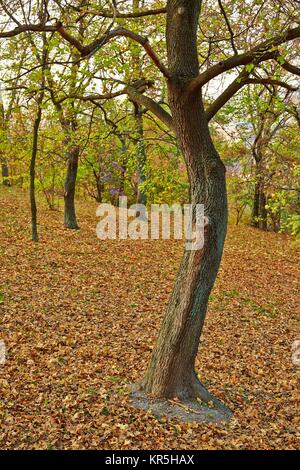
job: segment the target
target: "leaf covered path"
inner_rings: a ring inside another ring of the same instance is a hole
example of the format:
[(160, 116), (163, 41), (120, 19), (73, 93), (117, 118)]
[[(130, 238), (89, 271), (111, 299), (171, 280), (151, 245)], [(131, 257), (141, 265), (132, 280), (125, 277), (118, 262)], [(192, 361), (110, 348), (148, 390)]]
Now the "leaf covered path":
[(248, 227), (230, 227), (220, 274), (212, 295), (197, 362), (199, 375), (213, 393), (225, 402), (234, 412), (234, 419), (227, 425), (188, 424), (165, 420), (132, 408), (128, 399), (128, 384), (140, 380), (146, 368), (162, 316), (170, 294), (182, 252), (182, 243), (171, 241), (99, 241), (94, 233), (97, 222), (94, 204), (89, 201), (79, 203), (80, 231), (67, 231), (62, 226), (62, 213), (40, 208), (40, 243), (35, 245), (30, 241), (28, 197), (0, 190), (0, 339), (4, 340), (8, 351), (6, 364), (0, 366), (0, 447), (12, 449), (279, 449), (299, 449), (299, 371), (291, 362), (291, 345), (299, 336), (299, 255), (286, 236), (259, 232)]

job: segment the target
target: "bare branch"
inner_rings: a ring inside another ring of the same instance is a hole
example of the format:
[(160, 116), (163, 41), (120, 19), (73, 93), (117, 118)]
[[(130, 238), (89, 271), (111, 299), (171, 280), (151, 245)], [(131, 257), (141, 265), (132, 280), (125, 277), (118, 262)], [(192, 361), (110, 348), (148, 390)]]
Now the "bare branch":
[(144, 11), (125, 13), (116, 12), (116, 13), (105, 10), (98, 11), (96, 10), (89, 10), (83, 11), (81, 15), (76, 20), (76, 22), (80, 21), (84, 16), (89, 15), (100, 16), (104, 18), (137, 18), (165, 14), (166, 12), (166, 8), (162, 8), (160, 9), (153, 9)]
[[(77, 48), (81, 53), (84, 57), (89, 56), (112, 39), (116, 37), (126, 37), (140, 44), (145, 50), (148, 55), (152, 60), (156, 66), (161, 72), (165, 78), (170, 79), (170, 73), (162, 63), (151, 46), (148, 38), (135, 33), (125, 28), (121, 27), (116, 28), (107, 32), (103, 37), (98, 39), (87, 46), (82, 46), (80, 43)], [(60, 29), (59, 31), (63, 36), (63, 37), (70, 42), (73, 41), (73, 37), (64, 31), (65, 30)], [(78, 42), (77, 40), (74, 41)]]
[(62, 102), (68, 99), (76, 99), (84, 101), (90, 101), (94, 103), (98, 101), (111, 99), (123, 95), (128, 95), (129, 99), (134, 102), (144, 107), (151, 112), (171, 130), (174, 130), (172, 116), (159, 104), (155, 101), (149, 97), (143, 94), (147, 89), (153, 85), (152, 81), (142, 79), (137, 81), (130, 85), (126, 85), (122, 90), (116, 92), (112, 92), (104, 94), (94, 94), (82, 96), (74, 94), (75, 95), (68, 95), (61, 99), (55, 102), (60, 105)]
[(283, 81), (269, 78), (250, 78), (246, 80), (245, 83), (250, 84), (266, 84), (283, 87), (292, 92), (293, 91), (297, 91), (299, 87), (293, 86)]
[(69, 99), (75, 99), (83, 101), (90, 101), (105, 100), (112, 99), (119, 96), (126, 94), (126, 91), (122, 90), (122, 91), (115, 92), (104, 94), (94, 94), (86, 95), (70, 94), (56, 101), (57, 104), (60, 104), (65, 101)]
[(142, 36), (122, 27), (118, 27), (112, 30), (108, 30), (101, 38), (99, 38), (88, 45), (84, 45), (64, 28), (61, 22), (57, 22), (56, 25), (33, 24), (21, 25), (10, 31), (4, 32), (0, 32), (0, 38), (7, 38), (19, 35), (24, 32), (58, 32), (61, 36), (78, 50), (83, 58), (89, 57), (115, 37), (126, 37), (140, 44), (145, 50), (148, 55), (167, 80), (170, 78), (170, 74), (166, 67), (162, 63), (155, 52), (152, 48), (147, 37)]
[(230, 39), (231, 45), (233, 50), (236, 55), (238, 54), (234, 41), (234, 34), (232, 29), (228, 18), (226, 12), (224, 8), (221, 0), (218, 0), (218, 2), (220, 9), (225, 21), (230, 35)]
[(0, 38), (8, 38), (16, 36), (25, 32), (56, 32), (57, 30), (57, 26), (55, 25), (32, 24), (26, 24), (24, 25), (20, 25), (9, 31), (0, 32)]
[(212, 104), (208, 107), (206, 112), (207, 120), (210, 121), (225, 104), (246, 84), (266, 84), (278, 86), (285, 88), (289, 91), (295, 91), (299, 88), (294, 87), (283, 81), (273, 79), (269, 78), (249, 78), (250, 73), (245, 68), (240, 74), (224, 91)]
[(278, 64), (287, 71), (295, 75), (296, 75), (300, 76), (300, 68), (297, 67), (284, 60), (284, 62), (281, 62), (278, 58), (277, 60)]
[(194, 93), (211, 80), (224, 72), (232, 69), (238, 66), (245, 65), (255, 62), (257, 64), (263, 61), (268, 60), (271, 58), (275, 58), (277, 52), (276, 49), (279, 45), (294, 39), (300, 37), (300, 26), (286, 31), (270, 39), (261, 43), (249, 51), (242, 54), (232, 56), (226, 60), (212, 66), (204, 72), (199, 74), (198, 77), (191, 81), (189, 89), (189, 93)]

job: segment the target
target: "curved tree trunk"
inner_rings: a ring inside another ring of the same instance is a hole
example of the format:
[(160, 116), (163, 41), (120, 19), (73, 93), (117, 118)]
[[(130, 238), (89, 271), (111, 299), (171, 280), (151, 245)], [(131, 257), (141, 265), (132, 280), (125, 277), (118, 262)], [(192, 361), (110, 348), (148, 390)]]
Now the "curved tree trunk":
[(200, 251), (185, 251), (169, 303), (143, 384), (145, 391), (155, 397), (175, 397), (186, 399), (199, 397), (206, 401), (212, 401), (219, 403), (201, 384), (195, 371), (195, 360), (206, 313), (209, 296), (217, 275), (222, 255), (227, 226), (227, 203), (225, 173), (225, 168), (212, 142), (204, 109), (201, 91), (190, 92), (189, 83), (198, 73), (198, 66), (196, 42), (196, 35), (199, 12), (201, 2), (194, 0), (188, 2), (181, 0), (169, 0), (167, 10), (167, 38), (169, 69), (173, 78), (169, 82), (169, 100), (176, 132), (187, 167), (190, 185), (191, 204), (203, 204), (207, 223), (205, 227), (204, 246)]
[(216, 278), (220, 263), (226, 234), (227, 220), (227, 204), (225, 178), (225, 169), (214, 147), (210, 137), (202, 103), (200, 95), (191, 102), (182, 103), (179, 90), (170, 89), (170, 100), (172, 104), (173, 118), (176, 123), (177, 131), (189, 173), (191, 200), (191, 204), (204, 204), (205, 212), (208, 222), (205, 228), (204, 246), (201, 250), (185, 252), (177, 277), (174, 289), (159, 334), (157, 342), (146, 376), (144, 385), (147, 392), (158, 397), (178, 397), (184, 399), (199, 396), (207, 402), (213, 398), (200, 383), (195, 372), (195, 360), (207, 309), (208, 299)]
[(64, 223), (66, 228), (73, 229), (79, 229), (76, 216), (75, 203), (76, 180), (77, 178), (78, 164), (80, 151), (79, 147), (75, 145), (70, 148), (68, 152), (68, 163), (66, 177), (65, 181), (64, 204)]

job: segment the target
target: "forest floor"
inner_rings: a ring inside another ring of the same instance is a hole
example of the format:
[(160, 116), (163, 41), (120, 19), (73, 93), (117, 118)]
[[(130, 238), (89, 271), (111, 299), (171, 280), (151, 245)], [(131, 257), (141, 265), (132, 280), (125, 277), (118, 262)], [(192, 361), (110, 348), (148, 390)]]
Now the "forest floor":
[(291, 359), (291, 345), (299, 336), (299, 255), (290, 239), (283, 235), (262, 232), (245, 226), (230, 226), (221, 270), (213, 293), (197, 360), (199, 376), (206, 386), (234, 412), (234, 418), (227, 424), (184, 423), (155, 416), (151, 413), (132, 408), (129, 401), (128, 384), (138, 381), (143, 376), (172, 287), (182, 252), (182, 243), (177, 241), (101, 241), (96, 238), (95, 204), (88, 200), (77, 203), (81, 231), (68, 231), (62, 227), (62, 211), (49, 211), (43, 203), (39, 213), (40, 242), (34, 245), (30, 240), (29, 208), (26, 195), (0, 189), (0, 340), (4, 340), (7, 348), (7, 360), (0, 368), (0, 448), (8, 449), (299, 449), (299, 372)]

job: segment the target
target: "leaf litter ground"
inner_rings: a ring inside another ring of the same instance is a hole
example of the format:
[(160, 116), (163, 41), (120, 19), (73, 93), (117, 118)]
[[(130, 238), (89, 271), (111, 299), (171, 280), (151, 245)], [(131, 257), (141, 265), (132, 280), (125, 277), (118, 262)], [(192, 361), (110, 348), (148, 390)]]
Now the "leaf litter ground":
[(299, 370), (291, 361), (291, 345), (299, 336), (299, 254), (287, 236), (262, 232), (243, 226), (230, 226), (220, 273), (213, 293), (197, 360), (197, 369), (204, 384), (235, 413), (230, 423), (214, 424), (185, 423), (156, 416), (152, 413), (132, 408), (129, 399), (129, 384), (136, 382), (143, 376), (172, 287), (182, 252), (182, 243), (177, 241), (99, 241), (95, 234), (95, 205), (89, 201), (79, 202), (80, 231), (68, 231), (62, 227), (62, 212), (49, 211), (42, 203), (39, 212), (40, 243), (34, 245), (30, 240), (27, 195), (0, 190), (0, 340), (4, 340), (7, 348), (7, 361), (0, 369), (0, 448), (8, 449), (299, 449)]

